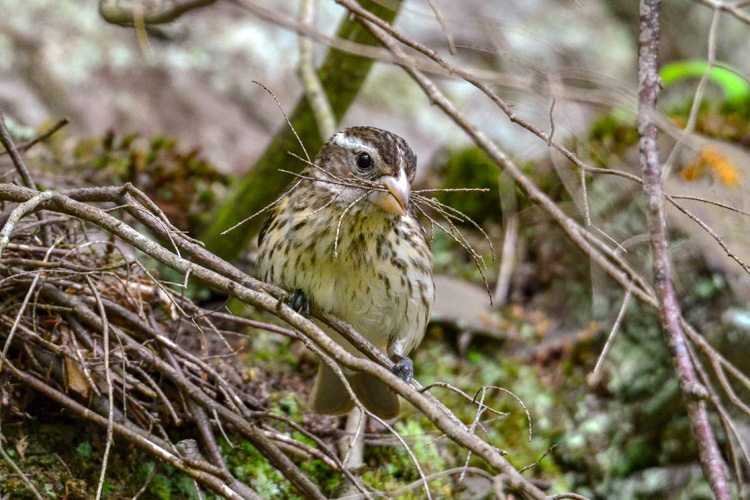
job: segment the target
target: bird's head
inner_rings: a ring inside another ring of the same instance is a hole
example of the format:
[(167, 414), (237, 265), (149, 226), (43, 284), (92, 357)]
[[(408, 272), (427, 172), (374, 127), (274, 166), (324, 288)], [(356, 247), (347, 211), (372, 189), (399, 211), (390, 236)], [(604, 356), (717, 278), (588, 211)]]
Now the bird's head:
[[(352, 127), (337, 133), (324, 145), (317, 157), (315, 162), (322, 170), (330, 173), (335, 178), (352, 181), (360, 180), (385, 186), (385, 190), (372, 190), (365, 199), (375, 206), (387, 212), (403, 216), (408, 213), (410, 189), (416, 172), (416, 156), (404, 139), (388, 131), (371, 127)], [(334, 183), (325, 183), (326, 189), (334, 193), (343, 202), (352, 202), (362, 196), (363, 189), (357, 189)], [(318, 178), (326, 175), (319, 172), (314, 174)]]

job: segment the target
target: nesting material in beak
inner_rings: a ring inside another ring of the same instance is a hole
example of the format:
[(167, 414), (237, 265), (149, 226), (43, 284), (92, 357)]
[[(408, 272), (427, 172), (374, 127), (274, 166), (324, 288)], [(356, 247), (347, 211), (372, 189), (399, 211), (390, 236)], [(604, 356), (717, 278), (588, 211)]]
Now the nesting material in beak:
[(368, 200), (380, 208), (388, 212), (403, 216), (407, 215), (407, 209), (410, 190), (408, 179), (403, 169), (400, 169), (398, 177), (390, 176), (382, 176), (375, 181), (384, 184), (388, 191), (374, 191), (368, 196)]

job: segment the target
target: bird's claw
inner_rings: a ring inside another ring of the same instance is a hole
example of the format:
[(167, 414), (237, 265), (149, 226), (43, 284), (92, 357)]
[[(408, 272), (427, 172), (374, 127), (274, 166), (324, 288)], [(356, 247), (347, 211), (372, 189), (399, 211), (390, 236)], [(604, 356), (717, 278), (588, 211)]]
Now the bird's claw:
[(395, 363), (391, 370), (391, 371), (405, 382), (409, 383), (413, 376), (414, 372), (414, 363), (410, 358), (406, 357), (400, 357)]
[(288, 304), (294, 311), (307, 317), (311, 314), (311, 309), (310, 302), (301, 290), (297, 288), (291, 295), (288, 300)]

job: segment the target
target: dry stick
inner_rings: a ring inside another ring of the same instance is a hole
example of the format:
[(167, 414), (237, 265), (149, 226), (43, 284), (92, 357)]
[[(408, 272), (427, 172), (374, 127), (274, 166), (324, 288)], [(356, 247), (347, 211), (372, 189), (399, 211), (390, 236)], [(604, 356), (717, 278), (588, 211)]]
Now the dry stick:
[(709, 358), (712, 366), (720, 383), (731, 403), (732, 403), (749, 417), (750, 417), (750, 407), (739, 398), (730, 383), (719, 360), (711, 356)]
[[(5, 120), (1, 111), (0, 113), (0, 144), (2, 144), (9, 155), (25, 186), (31, 189), (38, 190), (38, 189), (31, 176), (29, 171), (19, 153), (5, 125)], [(51, 236), (48, 225), (42, 225), (42, 239), (47, 247), (51, 246)], [(42, 222), (43, 216), (38, 213), (38, 219)], [(0, 253), (4, 246), (0, 245)]]
[(54, 192), (37, 193), (38, 194), (32, 198), (22, 203), (13, 209), (5, 224), (0, 232), (0, 256), (9, 243), (11, 234), (16, 225), (22, 217), (36, 210), (42, 204), (52, 199)]
[[(0, 356), (0, 373), (2, 373), (3, 364), (15, 332), (19, 325), (24, 312), (28, 304), (30, 298), (36, 288), (39, 279), (44, 273), (37, 273), (33, 279), (26, 295), (22, 303), (16, 318), (13, 323)], [(12, 231), (13, 222), (11, 223), (13, 212), (0, 233), (0, 255), (2, 251), (6, 228), (10, 225), (10, 230), (6, 232), (9, 236)], [(58, 240), (48, 249), (43, 258), (41, 264), (46, 264), (56, 246), (60, 240)]]
[(299, 492), (309, 498), (321, 500), (325, 498), (314, 483), (304, 476), (294, 463), (264, 436), (262, 432), (235, 413), (215, 401), (188, 380), (183, 373), (156, 357), (149, 351), (139, 344), (134, 344), (127, 347), (126, 350), (135, 352), (137, 356), (146, 362), (150, 362), (161, 371), (160, 372), (186, 392), (187, 396), (193, 399), (203, 407), (215, 409), (219, 415), (235, 426), (271, 463), (278, 470), (297, 488)]
[[(486, 471), (477, 467), (472, 467), (456, 467), (437, 472), (426, 476), (426, 480), (429, 482), (451, 475), (467, 473), (482, 477), (491, 482), (493, 480), (493, 476)], [(421, 480), (412, 483), (401, 489), (389, 493), (390, 498), (397, 498), (423, 485)], [(343, 500), (346, 498), (353, 499), (353, 497), (345, 497), (339, 500)]]
[(727, 12), (743, 23), (750, 25), (750, 14), (741, 10), (741, 7), (744, 2), (734, 2), (723, 0), (694, 0), (696, 3), (704, 5), (716, 10), (722, 10)]
[[(482, 386), (477, 394), (478, 395), (481, 391), (481, 399), (477, 402), (476, 395), (472, 401), (472, 403), (477, 403), (477, 408), (474, 419), (469, 427), (470, 432), (474, 433), (477, 425), (485, 408), (484, 401), (486, 396), (486, 392)], [(465, 469), (468, 468), (469, 463), (473, 454), (469, 451), (465, 459), (463, 468)], [(464, 478), (463, 472), (459, 477), (458, 481), (462, 482)]]
[(366, 412), (370, 415), (390, 432), (401, 444), (414, 464), (423, 484), (425, 491), (427, 500), (433, 500), (431, 492), (427, 478), (423, 471), (422, 467), (412, 450), (401, 435), (395, 431), (395, 429), (383, 419), (376, 415), (370, 412)]
[(664, 195), (661, 184), (661, 168), (659, 162), (657, 143), (658, 125), (654, 119), (660, 82), (658, 70), (658, 48), (660, 33), (661, 0), (640, 0), (640, 25), (638, 71), (639, 88), (638, 115), (639, 146), (647, 220), (652, 251), (654, 284), (657, 294), (662, 325), (668, 346), (677, 374), (679, 383), (698, 448), (698, 453), (705, 476), (718, 500), (730, 500), (731, 496), (724, 470), (724, 464), (710, 423), (705, 401), (698, 398), (699, 391), (705, 393), (705, 388), (700, 382), (690, 358), (685, 337), (680, 324), (680, 311), (672, 282), (670, 260), (664, 206)]
[(555, 449), (558, 445), (559, 444), (555, 443), (543, 453), (541, 457), (533, 463), (526, 466), (520, 469), (519, 472), (523, 472), (527, 470), (529, 470), (539, 465), (544, 458)]
[(420, 195), (416, 192), (413, 192), (413, 198), (417, 201), (424, 203), (436, 210), (446, 219), (453, 219), (462, 222), (467, 222), (480, 232), (488, 244), (490, 248), (493, 260), (495, 259), (495, 253), (494, 246), (491, 239), (480, 225), (477, 223), (467, 215), (455, 208), (441, 202), (435, 198), (428, 198)]
[[(25, 143), (16, 146), (16, 150), (20, 153), (24, 152), (31, 148), (38, 143), (44, 141), (63, 127), (69, 123), (68, 118), (63, 118), (53, 125), (50, 129), (31, 140)], [(0, 152), (0, 156), (6, 155), (10, 153), (6, 150), (7, 151)]]
[(6, 153), (10, 155), (12, 161), (19, 174), (24, 185), (29, 188), (36, 190), (37, 188), (31, 176), (29, 171), (15, 146), (11, 137), (5, 125), (5, 119), (1, 111), (0, 113), (0, 143), (4, 146)]
[[(746, 389), (750, 390), (750, 379), (742, 372), (727, 360), (717, 351), (681, 316), (680, 321), (681, 326), (690, 340), (710, 359), (712, 363), (717, 365), (716, 372), (720, 381), (724, 386), (724, 381), (728, 382), (722, 370), (727, 369), (735, 379), (745, 386)], [(738, 405), (733, 398), (734, 392), (725, 386), (725, 388), (731, 401), (742, 411), (749, 414), (746, 404)]]
[(630, 287), (628, 287), (619, 312), (608, 336), (605, 344), (592, 372), (592, 374), (596, 374), (600, 368), (611, 346), (613, 340), (619, 328), (620, 323), (624, 317), (632, 292)]
[[(216, 380), (220, 387), (229, 392), (229, 401), (239, 407), (242, 407), (242, 399), (233, 391), (232, 387), (225, 383), (216, 370), (206, 363), (200, 358), (179, 346), (163, 335), (156, 329), (140, 319), (137, 315), (118, 304), (112, 302), (105, 299), (103, 302), (106, 309), (126, 322), (130, 328), (142, 333), (148, 338), (154, 339), (162, 345), (172, 351), (183, 359), (192, 363), (201, 371), (206, 373)], [(250, 404), (257, 409), (261, 407), (260, 403), (253, 399)], [(237, 412), (244, 414), (249, 413), (243, 409)]]
[[(142, 346), (131, 339), (124, 337), (121, 331), (115, 330), (119, 337), (125, 338), (129, 350), (135, 349), (140, 358), (144, 361), (153, 365), (196, 400), (204, 407), (217, 409), (220, 414), (239, 429), (243, 435), (249, 439), (271, 462), (278, 469), (296, 486), (305, 482), (306, 479), (286, 457), (282, 455), (264, 437), (259, 439), (259, 433), (237, 414), (228, 410), (203, 394), (200, 390), (172, 368), (147, 350), (148, 354), (144, 354)], [(74, 299), (66, 294), (51, 289), (52, 296), (75, 308), (76, 312), (83, 321), (100, 331), (102, 330), (101, 318), (95, 315), (81, 304), (77, 304)], [(323, 498), (304, 490), (299, 490), (310, 498)], [(173, 349), (181, 355), (188, 356), (185, 352), (173, 345)], [(289, 478), (288, 474), (293, 475), (297, 474), (296, 478)], [(315, 488), (310, 482), (308, 487)]]
[[(509, 158), (483, 133), (462, 114), (445, 96), (430, 79), (414, 66), (412, 59), (389, 37), (388, 32), (364, 20), (365, 26), (397, 57), (397, 63), (417, 82), (433, 103), (440, 107), (456, 124), (464, 130), (485, 153), (499, 166), (503, 168), (527, 195), (531, 201), (538, 203), (554, 218), (572, 241), (610, 275), (624, 287), (634, 279), (639, 286), (632, 291), (640, 299), (650, 304), (655, 304), (653, 293), (646, 282), (620, 258), (616, 267), (607, 257), (618, 260), (617, 255), (568, 216), (528, 178), (514, 162)], [(337, 0), (355, 14), (366, 18), (370, 14), (351, 0)], [(608, 253), (605, 258), (596, 247)], [(454, 73), (461, 70), (448, 65)], [(573, 159), (585, 168), (573, 155)], [(508, 104), (502, 103), (506, 108)]]
[[(113, 431), (148, 453), (155, 455), (165, 462), (197, 479), (217, 493), (230, 500), (245, 500), (229, 489), (219, 478), (196, 469), (187, 464), (183, 459), (122, 424), (114, 421)], [(33, 376), (15, 367), (9, 361), (7, 368), (11, 374), (36, 391), (59, 403), (74, 413), (103, 427), (108, 426), (107, 419), (87, 408)]]
[[(350, 355), (308, 320), (299, 316), (286, 306), (277, 307), (277, 300), (238, 284), (243, 283), (261, 290), (268, 289), (278, 290), (240, 273), (232, 266), (218, 259), (186, 239), (177, 241), (185, 248), (189, 248), (197, 260), (203, 260), (222, 271), (235, 277), (230, 279), (179, 258), (141, 235), (128, 226), (100, 210), (76, 202), (62, 195), (55, 198), (56, 209), (96, 224), (112, 232), (158, 260), (184, 273), (192, 269), (197, 277), (251, 304), (259, 306), (271, 312), (275, 312), (288, 322), (312, 337), (340, 362), (349, 368), (367, 372), (379, 377), (421, 410), (444, 432), (454, 440), (483, 458), (496, 469), (507, 471), (510, 476), (517, 473), (511, 465), (503, 459), (499, 451), (468, 432), (465, 426), (435, 398), (428, 394), (423, 397), (418, 396), (413, 388), (407, 385), (382, 366), (374, 366), (370, 362)], [(324, 320), (334, 326), (371, 358), (378, 360), (386, 366), (393, 363), (342, 321), (323, 316)], [(0, 198), (22, 202), (34, 196), (27, 190), (14, 186), (0, 186)], [(74, 194), (83, 198), (118, 197), (121, 189), (78, 190)], [(522, 477), (516, 482), (519, 488), (532, 498), (544, 498), (543, 494)], [(142, 220), (158, 233), (163, 227)], [(418, 388), (418, 384), (414, 380), (413, 385)]]
[[(230, 488), (243, 498), (250, 500), (262, 500), (259, 494), (250, 487), (236, 479), (230, 472), (223, 457), (213, 434), (212, 429), (205, 411), (199, 404), (188, 397), (188, 405), (195, 422), (198, 427), (212, 463), (220, 468), (225, 481), (229, 483)], [(170, 357), (176, 369), (179, 366), (170, 351), (166, 351), (169, 359)]]
[(156, 474), (157, 467), (155, 463), (154, 463), (151, 471), (148, 477), (141, 488), (136, 493), (131, 500), (136, 500), (148, 489)]
[[(343, 472), (352, 482), (356, 480), (355, 476), (343, 466), (343, 464), (336, 453), (319, 437), (306, 429), (302, 426), (286, 417), (268, 411), (266, 412), (260, 412), (258, 416), (261, 418), (267, 418), (276, 420), (284, 423), (312, 441), (320, 448), (314, 451), (318, 453), (311, 452), (312, 456), (317, 456), (333, 469)], [(269, 428), (273, 429), (273, 427), (268, 425)]]
[(528, 424), (528, 441), (531, 442), (533, 432), (532, 421), (530, 413), (528, 409), (524, 403), (521, 398), (511, 391), (505, 388), (498, 386), (488, 385), (480, 388), (475, 395), (474, 402), (481, 392), (483, 401), (487, 389), (494, 389), (510, 395), (517, 401), (524, 410), (527, 418)]
[(518, 214), (514, 212), (506, 216), (504, 237), (501, 252), (501, 257), (496, 287), (493, 296), (493, 303), (498, 307), (506, 304), (510, 289), (512, 274), (515, 264), (514, 260), (516, 246), (518, 239), (518, 229), (519, 223)]
[(79, 349), (75, 334), (71, 334), (70, 339), (73, 345), (73, 349), (79, 364), (83, 370), (84, 376), (88, 382), (91, 389), (96, 396), (101, 396), (101, 393), (98, 388), (94, 382), (88, 365), (84, 359)]
[(296, 131), (292, 125), (291, 122), (283, 108), (280, 102), (273, 92), (263, 84), (257, 81), (252, 80), (252, 82), (264, 89), (268, 94), (272, 96), (283, 115), (285, 119), (287, 124), (293, 133), (303, 151), (308, 162), (312, 161), (310, 157), (304, 144)]
[(129, 368), (139, 374), (145, 381), (148, 386), (156, 393), (158, 398), (166, 407), (175, 425), (179, 427), (182, 423), (182, 420), (176, 413), (175, 409), (158, 384), (151, 379), (151, 378), (144, 370), (137, 366), (133, 366)]
[[(392, 37), (431, 59), (450, 76), (456, 76), (466, 81), (482, 92), (506, 114), (510, 121), (517, 124), (543, 140), (561, 153), (579, 168), (591, 172), (592, 168), (585, 164), (571, 151), (559, 143), (552, 140), (550, 136), (535, 126), (518, 117), (512, 109), (512, 107), (491, 90), (483, 81), (471, 73), (447, 62), (433, 50), (393, 29), (391, 25), (361, 7), (356, 0), (337, 0), (335, 1), (363, 20), (369, 23), (368, 29), (375, 27), (383, 31), (380, 36), (376, 35), (384, 45), (388, 47), (394, 55), (396, 59), (394, 63), (403, 67), (411, 73), (410, 69), (417, 73), (422, 74), (422, 64), (406, 56), (400, 48), (396, 52), (389, 44), (397, 47), (389, 37)], [(389, 43), (385, 42), (382, 37), (386, 38)], [(404, 65), (406, 60), (409, 68)]]
[(750, 267), (734, 253), (717, 233), (713, 229), (687, 209), (681, 206), (674, 201), (671, 196), (665, 194), (665, 197), (672, 205), (689, 218), (695, 222), (714, 239), (730, 258), (739, 264), (746, 273), (750, 274)]
[(147, 61), (152, 52), (148, 39), (148, 35), (146, 29), (146, 25), (144, 21), (144, 11), (143, 0), (132, 0), (133, 27), (136, 33), (137, 42), (142, 55)]
[[(339, 443), (340, 447), (341, 460), (343, 468), (352, 472), (352, 474), (357, 474), (363, 466), (364, 446), (364, 428), (366, 424), (367, 415), (356, 406), (349, 413), (346, 418), (344, 434), (341, 438)], [(339, 493), (336, 498), (342, 498), (346, 497), (348, 492), (355, 488), (358, 482), (355, 478), (347, 485), (342, 482), (343, 487), (339, 485)]]
[(435, 2), (435, 0), (427, 0), (440, 26), (442, 31), (448, 42), (449, 50), (452, 55), (456, 55), (456, 50), (455, 41), (453, 36), (449, 29), (442, 13), (438, 6)]
[(342, 212), (338, 220), (335, 236), (334, 247), (334, 257), (337, 258), (338, 256), (338, 244), (340, 233), (341, 226), (344, 218), (347, 214), (355, 205), (361, 201), (367, 196), (369, 195), (369, 192), (365, 192), (348, 205)]
[(26, 307), (35, 289), (39, 279), (43, 275), (40, 273), (35, 276), (23, 301), (16, 317), (13, 323), (0, 356), (0, 373), (2, 373), (4, 361), (16, 331), (19, 325)]
[(14, 324), (18, 325), (18, 331), (24, 336), (36, 344), (47, 349), (51, 352), (57, 354), (61, 354), (71, 359), (71, 354), (65, 351), (65, 349), (58, 345), (46, 340), (41, 337), (33, 330), (26, 326), (12, 321), (6, 315), (0, 315), (0, 320), (7, 326), (11, 326)]
[[(481, 146), (498, 165), (502, 165), (528, 194), (531, 199), (541, 204), (561, 225), (565, 231), (578, 246), (603, 266), (607, 272), (624, 286), (624, 273), (609, 262), (603, 259), (587, 240), (575, 223), (562, 213), (558, 207), (550, 200), (490, 141), (478, 129), (468, 122), (440, 92), (435, 85), (410, 63), (410, 58), (389, 38), (388, 33), (395, 35), (393, 31), (385, 32), (379, 27), (369, 22), (371, 16), (352, 0), (337, 0), (351, 11), (365, 19), (364, 24), (372, 33), (398, 57), (399, 63), (422, 87), (432, 100), (442, 108), (466, 131), (472, 136), (477, 144)], [(705, 410), (706, 405), (689, 399), (689, 406), (703, 408), (703, 418), (700, 426), (695, 429), (700, 447), (707, 443), (713, 461), (703, 464), (709, 480), (716, 479), (722, 480), (720, 459)], [(653, 303), (654, 299), (650, 288), (633, 288), (634, 294), (648, 303)], [(718, 485), (723, 486), (722, 491), (727, 492), (726, 480)], [(706, 449), (701, 449), (701, 455), (705, 455)], [(656, 127), (654, 123), (654, 148)], [(502, 108), (503, 103), (498, 103)]]
[(433, 218), (427, 214), (423, 207), (414, 202), (414, 207), (431, 223), (434, 233), (434, 226), (436, 226), (460, 245), (467, 252), (474, 262), (481, 276), (490, 300), (490, 304), (492, 304), (492, 295), (485, 274), (486, 266), (482, 258), (473, 248), (451, 220), (451, 216), (444, 211), (433, 206), (432, 207), (442, 215), (451, 229), (447, 229)]
[(666, 195), (670, 198), (675, 200), (680, 199), (696, 201), (720, 207), (739, 214), (746, 216), (750, 216), (750, 212), (745, 211), (737, 208), (730, 205), (700, 197), (688, 195)]
[(31, 491), (35, 497), (39, 500), (44, 500), (44, 497), (42, 497), (31, 481), (6, 452), (2, 443), (3, 437), (2, 433), (0, 431), (0, 455), (3, 459), (21, 478), (24, 483)]
[(290, 437), (275, 430), (262, 429), (264, 434), (271, 439), (287, 446), (290, 451), (308, 460), (312, 458), (321, 460), (333, 470), (340, 470), (338, 463), (327, 454), (313, 447)]
[(282, 196), (273, 202), (240, 221), (234, 225), (225, 230), (220, 233), (222, 236), (232, 231), (238, 227), (242, 225), (251, 220), (262, 213), (278, 205), (284, 201), (285, 197)]
[[(529, 498), (542, 500), (546, 496), (524, 477), (502, 456), (498, 450), (471, 433), (453, 414), (428, 393), (422, 394), (417, 391), (418, 383), (410, 386), (383, 366), (350, 354), (326, 334), (312, 321), (300, 315), (276, 299), (258, 290), (268, 289), (267, 284), (254, 289), (248, 288), (235, 279), (230, 279), (216, 272), (179, 257), (139, 233), (126, 224), (101, 210), (75, 201), (68, 197), (59, 194), (44, 208), (60, 211), (92, 223), (114, 234), (155, 259), (172, 268), (184, 273), (190, 270), (195, 277), (245, 302), (259, 307), (277, 315), (310, 337), (339, 363), (352, 370), (365, 372), (380, 378), (393, 390), (403, 396), (421, 411), (442, 431), (459, 444), (469, 449), (482, 458), (492, 467), (507, 474)], [(0, 199), (22, 202), (32, 197), (34, 193), (18, 186), (0, 185)], [(247, 427), (243, 420), (237, 420), (236, 416), (205, 396), (203, 401), (237, 426)], [(350, 335), (350, 327), (342, 329), (367, 353), (373, 353), (379, 360), (388, 359), (360, 336)], [(317, 488), (305, 477), (289, 477), (295, 486), (299, 486), (306, 493), (316, 492), (312, 498), (322, 498)], [(292, 473), (282, 468), (288, 466), (297, 470), (284, 456), (284, 465), (275, 465), (283, 472)], [(211, 263), (215, 266), (226, 269), (223, 262), (213, 256)], [(260, 283), (245, 276), (242, 281)], [(147, 355), (143, 361), (158, 361)], [(384, 361), (385, 366), (391, 366), (392, 362)], [(344, 322), (331, 321), (339, 325)]]
[(105, 449), (102, 464), (100, 478), (97, 487), (96, 500), (100, 500), (101, 496), (110, 452), (113, 440), (114, 406), (113, 388), (110, 369), (109, 326), (108, 319), (97, 288), (90, 276), (86, 274), (85, 278), (96, 300), (99, 314), (101, 319), (104, 355), (104, 374), (107, 388), (108, 410), (106, 438)]
[(203, 309), (188, 301), (183, 301), (183, 307), (194, 312), (196, 319), (213, 317), (240, 325), (263, 330), (281, 335), (293, 339), (298, 339), (297, 333), (292, 330), (275, 325), (245, 318), (228, 313), (218, 311)]
[[(450, 384), (443, 382), (435, 382), (423, 387), (419, 389), (420, 392), (424, 392), (429, 390), (434, 387), (440, 387), (445, 388), (457, 394), (465, 399), (469, 402), (473, 404), (478, 404), (475, 397), (473, 398), (463, 391), (455, 387)], [(506, 417), (508, 413), (501, 412), (490, 407), (486, 405), (485, 409), (490, 412), (495, 414), (498, 417)]]
[(507, 496), (505, 492), (504, 483), (502, 475), (498, 474), (497, 476), (493, 478), (491, 485), (492, 487), (492, 491), (495, 496), (496, 500), (507, 500)]
[[(719, 415), (722, 426), (726, 437), (730, 456), (731, 454), (735, 476), (735, 480), (739, 489), (739, 498), (744, 498), (744, 483), (742, 475), (742, 470), (732, 437), (733, 434), (738, 441), (745, 458), (746, 463), (750, 464), (750, 456), (748, 456), (745, 446), (731, 418), (721, 402), (708, 374), (698, 359), (695, 351), (689, 344), (689, 354), (694, 364), (702, 382), (707, 389), (710, 401)], [(712, 359), (712, 366), (716, 369)]]
[[(300, 339), (304, 345), (318, 357), (321, 363), (325, 363), (334, 373), (343, 385), (349, 396), (363, 416), (370, 414), (377, 420), (387, 426), (384, 421), (367, 410), (360, 401), (355, 393), (349, 381), (344, 374), (341, 366), (307, 335), (301, 332)], [(372, 500), (372, 496), (356, 478), (346, 465), (347, 459), (347, 454), (350, 448), (341, 460), (342, 466), (342, 470), (350, 481), (368, 500)], [(283, 302), (277, 302), (277, 313), (280, 308)], [(428, 489), (427, 493), (429, 498), (430, 493)], [(407, 452), (411, 451), (406, 446)], [(418, 470), (421, 471), (417, 463)]]

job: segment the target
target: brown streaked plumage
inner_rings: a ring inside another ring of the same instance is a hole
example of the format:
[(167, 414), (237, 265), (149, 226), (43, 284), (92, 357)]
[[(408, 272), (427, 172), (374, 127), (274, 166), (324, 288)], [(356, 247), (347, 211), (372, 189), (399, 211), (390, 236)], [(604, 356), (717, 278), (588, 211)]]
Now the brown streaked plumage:
[[(410, 186), (416, 171), (416, 156), (402, 138), (384, 130), (370, 127), (354, 127), (335, 134), (322, 148), (313, 165), (302, 174), (315, 180), (297, 180), (270, 213), (259, 236), (258, 270), (260, 278), (295, 292), (294, 301), (302, 295), (316, 306), (345, 320), (377, 347), (397, 361), (403, 359), (422, 339), (434, 298), (431, 254), (424, 230), (410, 208), (409, 199)], [(349, 412), (354, 406), (343, 384), (328, 366), (321, 363), (311, 398), (311, 407), (320, 414), (343, 414)], [(394, 418), (400, 410), (398, 398), (384, 383), (366, 374), (345, 372), (355, 393), (366, 408), (383, 418)], [(404, 378), (411, 377), (409, 358), (396, 364)], [(356, 349), (334, 332), (328, 333), (351, 352), (360, 355)], [(351, 181), (380, 184), (379, 190), (351, 186)], [(335, 180), (348, 180), (346, 187)]]

